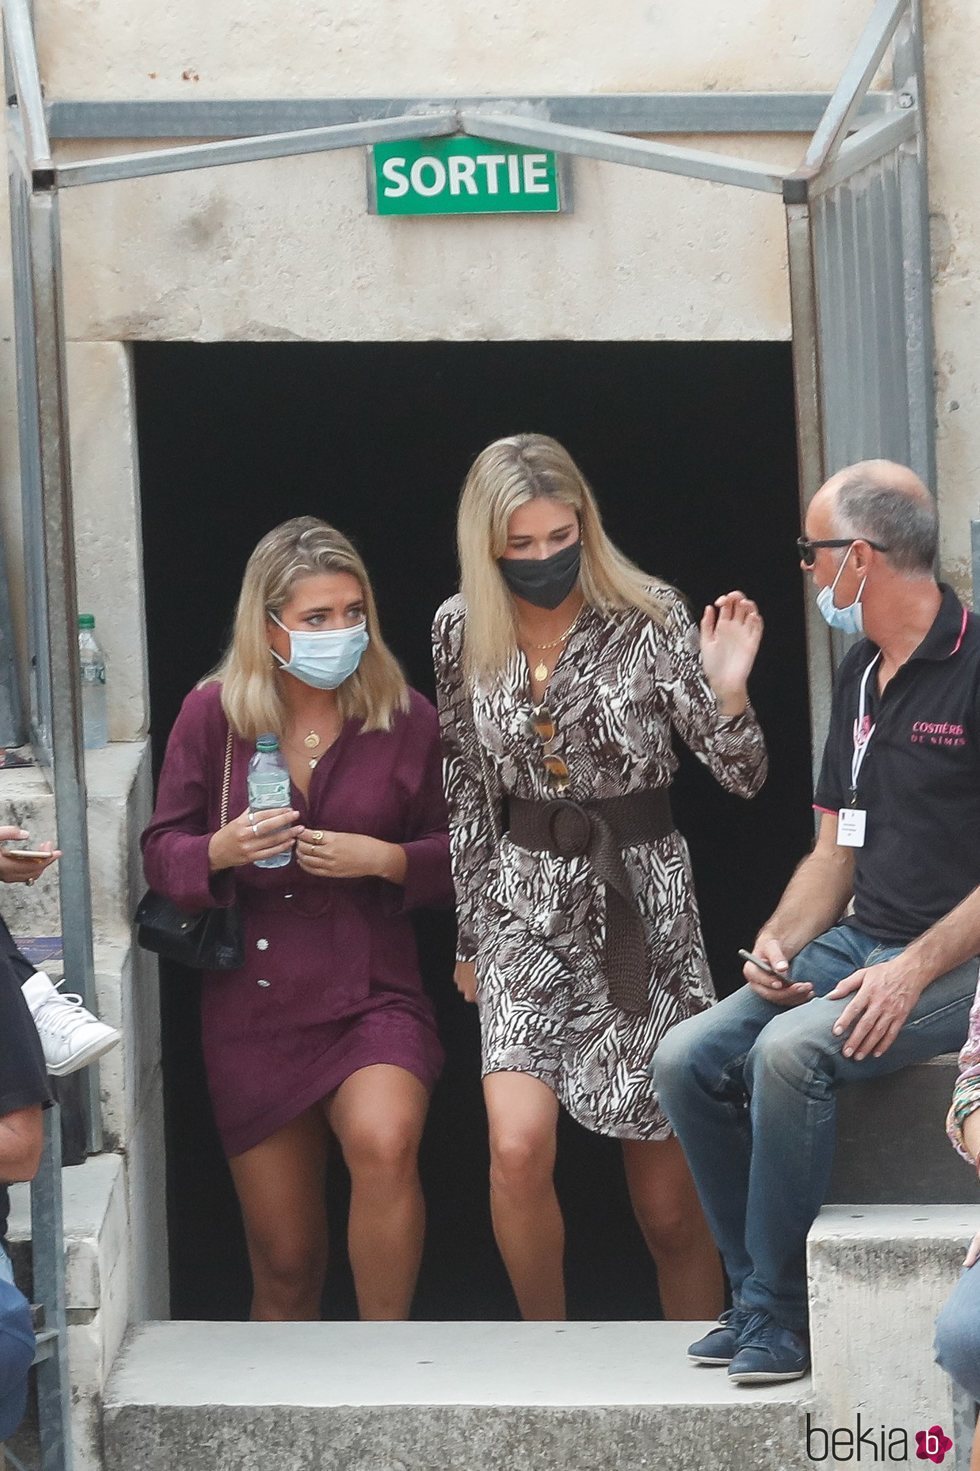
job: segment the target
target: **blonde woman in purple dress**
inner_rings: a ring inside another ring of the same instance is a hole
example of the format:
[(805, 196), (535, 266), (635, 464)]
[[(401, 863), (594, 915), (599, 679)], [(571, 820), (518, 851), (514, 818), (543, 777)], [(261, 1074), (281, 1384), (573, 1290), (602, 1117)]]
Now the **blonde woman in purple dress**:
[(563, 1222), (552, 1179), (560, 1108), (592, 1131), (619, 1139), (635, 1215), (657, 1265), (662, 1304), (668, 1318), (710, 1319), (722, 1305), (721, 1269), (682, 1153), (646, 1072), (659, 1039), (677, 1023), (713, 1001), (686, 845), (670, 818), (668, 788), (677, 764), (671, 738), (675, 729), (726, 789), (751, 797), (765, 778), (764, 740), (748, 701), (746, 683), (762, 634), (756, 606), (738, 592), (723, 597), (703, 615), (700, 640), (681, 596), (628, 562), (605, 535), (591, 491), (565, 449), (544, 435), (521, 435), (495, 442), (478, 457), (464, 486), (457, 519), (462, 589), (435, 616), (434, 640), (459, 926), (457, 986), (479, 1006), (491, 1154), (491, 1205), (496, 1238), (524, 1318), (564, 1317)]
[[(410, 911), (453, 902), (437, 719), (432, 704), (410, 688), (383, 640), (367, 571), (348, 539), (320, 520), (302, 516), (277, 527), (258, 544), (246, 568), (231, 644), (217, 672), (188, 695), (170, 735), (152, 820), (143, 837), (145, 871), (150, 886), (189, 911), (238, 903), (246, 932), (243, 968), (204, 975), (202, 994), (203, 1043), (210, 1095), (243, 1215), (254, 1286), (253, 1319), (317, 1319), (328, 1251), (324, 1191), (330, 1135), (337, 1139), (352, 1177), (348, 1240), (360, 1315), (372, 1319), (407, 1317), (423, 1248), (424, 1210), (416, 1160), (430, 1094), (443, 1062), (431, 1005), (422, 988)], [(261, 733), (275, 733), (291, 774), (291, 807), (262, 813), (248, 811), (245, 773)], [(223, 774), (231, 739), (230, 821), (221, 825)], [(258, 859), (289, 853), (284, 867), (257, 868)]]

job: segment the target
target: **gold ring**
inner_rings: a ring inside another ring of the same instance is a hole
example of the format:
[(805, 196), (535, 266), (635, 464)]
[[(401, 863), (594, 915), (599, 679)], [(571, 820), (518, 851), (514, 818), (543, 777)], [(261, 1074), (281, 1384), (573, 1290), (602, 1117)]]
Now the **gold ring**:
[(322, 844), (324, 837), (324, 833), (321, 829), (311, 832), (310, 838), (311, 844), (318, 845)]

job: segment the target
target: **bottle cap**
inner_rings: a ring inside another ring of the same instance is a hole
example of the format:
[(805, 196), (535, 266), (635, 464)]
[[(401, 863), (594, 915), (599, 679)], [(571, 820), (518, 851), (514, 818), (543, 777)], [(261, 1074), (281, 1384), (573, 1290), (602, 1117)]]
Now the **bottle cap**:
[(94, 629), (95, 625), (95, 616), (89, 613), (82, 613), (78, 615), (78, 625), (79, 629)]
[(273, 733), (268, 733), (259, 736), (256, 741), (256, 747), (259, 752), (275, 752), (279, 750), (279, 744), (278, 739)]

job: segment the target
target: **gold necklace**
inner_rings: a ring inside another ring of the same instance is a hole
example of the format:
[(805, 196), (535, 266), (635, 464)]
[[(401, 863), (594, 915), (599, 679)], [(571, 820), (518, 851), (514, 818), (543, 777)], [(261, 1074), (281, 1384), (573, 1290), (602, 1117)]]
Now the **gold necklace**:
[[(306, 751), (317, 751), (317, 754), (307, 757), (309, 767), (312, 771), (316, 767), (320, 758), (325, 752), (318, 751), (323, 739), (315, 729), (311, 728), (302, 741), (302, 748)], [(297, 751), (302, 750), (297, 739), (291, 737), (291, 743)]]
[[(556, 648), (565, 643), (573, 631), (582, 611), (581, 607), (569, 627), (555, 640), (546, 643), (538, 644), (527, 642), (527, 647), (540, 652)], [(549, 676), (549, 668), (544, 660), (540, 660), (533, 670), (533, 675), (536, 681), (543, 683)]]

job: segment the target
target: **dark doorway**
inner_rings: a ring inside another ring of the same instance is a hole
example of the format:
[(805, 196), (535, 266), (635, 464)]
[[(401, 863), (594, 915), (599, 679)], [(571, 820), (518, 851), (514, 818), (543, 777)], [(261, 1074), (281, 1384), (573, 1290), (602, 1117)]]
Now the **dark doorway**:
[[(748, 804), (723, 794), (692, 758), (684, 761), (675, 793), (677, 818), (690, 843), (714, 976), (722, 994), (739, 982), (734, 951), (750, 941), (812, 833), (802, 593), (793, 544), (798, 522), (790, 350), (787, 344), (431, 343), (139, 345), (136, 360), (153, 740), (157, 765), (184, 693), (215, 663), (223, 646), (247, 554), (264, 531), (291, 515), (309, 511), (333, 521), (354, 538), (372, 571), (387, 637), (417, 687), (432, 696), (429, 632), (434, 607), (455, 588), (453, 517), (458, 488), (473, 456), (495, 436), (529, 429), (550, 433), (566, 443), (597, 490), (611, 536), (640, 564), (678, 584), (697, 606), (736, 585), (759, 599), (768, 628), (752, 691), (770, 741), (771, 775), (762, 796)], [(432, 1106), (422, 1162), (431, 1223), (415, 1312), (422, 1318), (508, 1318), (515, 1309), (491, 1236), (486, 1195), (487, 1158), (476, 1017), (451, 987), (452, 923), (434, 914), (420, 923), (425, 976), (437, 1005), (450, 1060)], [(172, 1304), (175, 1317), (234, 1318), (247, 1313), (248, 1274), (236, 1203), (210, 1118), (199, 1045), (196, 978), (175, 972), (164, 975), (163, 1004)], [(559, 1187), (567, 1215), (570, 1312), (578, 1318), (630, 1319), (659, 1315), (655, 1276), (630, 1214), (617, 1145), (568, 1124), (561, 1136)], [(342, 1231), (345, 1186), (338, 1167), (332, 1187), (334, 1225), (327, 1316), (355, 1315)]]

